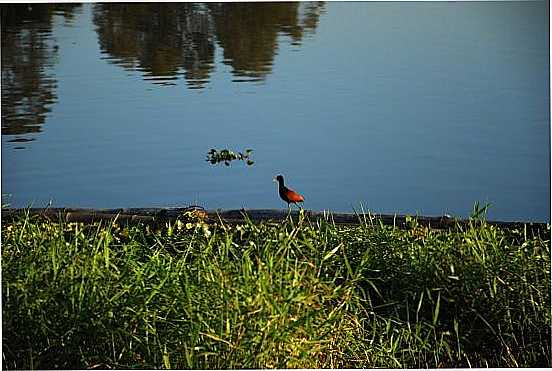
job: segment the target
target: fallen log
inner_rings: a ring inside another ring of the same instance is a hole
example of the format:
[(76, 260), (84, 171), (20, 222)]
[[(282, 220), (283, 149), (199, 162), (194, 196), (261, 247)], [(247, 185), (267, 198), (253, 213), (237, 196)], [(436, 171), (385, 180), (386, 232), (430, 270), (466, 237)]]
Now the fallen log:
[[(38, 216), (54, 221), (91, 223), (101, 221), (111, 221), (115, 219), (122, 224), (134, 224), (138, 223), (160, 225), (169, 222), (173, 222), (187, 213), (195, 211), (209, 223), (223, 222), (229, 224), (238, 224), (243, 223), (248, 219), (254, 222), (281, 222), (289, 216), (298, 219), (299, 211), (292, 211), (290, 215), (287, 210), (262, 209), (246, 210), (205, 210), (197, 206), (182, 208), (129, 208), (107, 209), (55, 208), (28, 208), (24, 209), (10, 208), (2, 209), (2, 222), (9, 223), (23, 215)], [(448, 229), (457, 225), (468, 226), (470, 221), (465, 219), (457, 219), (447, 216), (411, 216), (407, 215), (338, 213), (311, 211), (305, 210), (304, 214), (311, 221), (322, 219), (341, 225), (357, 225), (363, 222), (397, 227), (403, 229), (411, 225), (409, 220), (415, 219), (417, 224), (423, 226), (435, 229)], [(546, 223), (530, 222), (486, 221), (488, 224), (507, 229), (519, 229), (540, 234), (550, 234), (550, 225)]]

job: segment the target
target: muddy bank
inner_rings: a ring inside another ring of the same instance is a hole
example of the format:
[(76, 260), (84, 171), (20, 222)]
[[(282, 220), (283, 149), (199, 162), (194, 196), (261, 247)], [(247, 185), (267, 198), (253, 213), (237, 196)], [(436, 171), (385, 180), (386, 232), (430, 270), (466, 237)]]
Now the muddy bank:
[[(60, 208), (2, 209), (2, 221), (8, 223), (16, 217), (23, 214), (38, 215), (53, 220), (62, 220), (66, 222), (76, 222), (91, 223), (97, 221), (108, 221), (116, 218), (121, 223), (127, 223), (162, 224), (174, 220), (191, 212), (211, 223), (223, 222), (230, 224), (242, 223), (248, 218), (255, 222), (267, 221), (280, 222), (288, 216), (288, 210), (267, 209), (239, 210), (204, 210), (200, 207), (192, 207), (183, 208), (134, 208), (100, 209)], [(325, 219), (338, 224), (344, 224), (355, 225), (364, 220), (370, 223), (382, 223), (389, 226), (395, 226), (399, 228), (404, 228), (408, 226), (407, 215), (371, 214), (335, 213), (312, 211), (305, 210), (305, 215), (312, 221), (319, 219)], [(444, 229), (453, 227), (457, 222), (461, 225), (467, 225), (469, 220), (457, 219), (446, 216), (417, 216), (416, 219), (419, 225), (437, 229)], [(487, 221), (490, 224), (509, 229), (520, 228), (541, 233), (548, 233), (548, 225), (544, 223), (512, 222), (502, 221)], [(291, 216), (298, 217), (298, 211), (292, 211)]]

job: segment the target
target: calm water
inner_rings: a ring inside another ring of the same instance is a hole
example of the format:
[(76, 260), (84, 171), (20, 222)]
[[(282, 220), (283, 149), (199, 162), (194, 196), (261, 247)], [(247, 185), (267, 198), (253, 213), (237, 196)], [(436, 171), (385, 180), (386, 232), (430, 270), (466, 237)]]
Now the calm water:
[[(149, 207), (199, 204), (207, 208), (284, 208), (272, 176), (282, 172), (290, 186), (306, 196), (305, 208), (318, 210), (351, 211), (361, 205), (377, 213), (401, 213), (468, 216), (475, 201), (493, 203), (488, 216), (495, 219), (550, 221), (549, 6), (547, 1), (519, 2), (429, 2), (201, 4), (109, 4), (2, 6), (2, 194), (12, 194), (8, 201), (15, 207), (47, 205), (81, 207)], [(215, 167), (204, 160), (209, 149), (253, 150), (253, 167), (240, 162)]]

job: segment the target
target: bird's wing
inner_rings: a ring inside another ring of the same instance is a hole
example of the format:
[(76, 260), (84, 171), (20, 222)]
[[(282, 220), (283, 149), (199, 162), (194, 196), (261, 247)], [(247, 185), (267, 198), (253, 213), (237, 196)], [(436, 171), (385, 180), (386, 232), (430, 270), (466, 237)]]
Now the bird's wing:
[(287, 198), (292, 202), (302, 202), (304, 201), (304, 197), (296, 192), (290, 189), (288, 189), (286, 193)]

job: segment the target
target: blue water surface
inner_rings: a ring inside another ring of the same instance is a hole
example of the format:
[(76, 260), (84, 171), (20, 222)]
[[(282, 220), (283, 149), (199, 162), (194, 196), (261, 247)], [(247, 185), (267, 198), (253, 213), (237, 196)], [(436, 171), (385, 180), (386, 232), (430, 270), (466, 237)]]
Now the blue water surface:
[[(361, 207), (376, 213), (468, 216), (475, 202), (490, 203), (489, 219), (550, 221), (550, 134), (548, 1), (519, 2), (348, 2), (265, 4), (151, 4), (169, 9), (135, 8), (131, 5), (80, 3), (69, 10), (47, 9), (41, 19), (23, 9), (13, 16), (30, 18), (3, 27), (2, 38), (2, 190), (12, 206), (99, 207), (156, 207), (198, 204), (208, 209), (259, 208), (284, 208), (272, 178), (283, 173), (289, 186), (304, 195), (306, 209), (350, 212)], [(230, 166), (212, 165), (204, 160), (210, 148), (242, 151), (252, 147), (253, 167), (235, 160)], [(23, 74), (19, 79), (8, 80), (15, 72)], [(23, 65), (29, 76), (18, 70)]]

